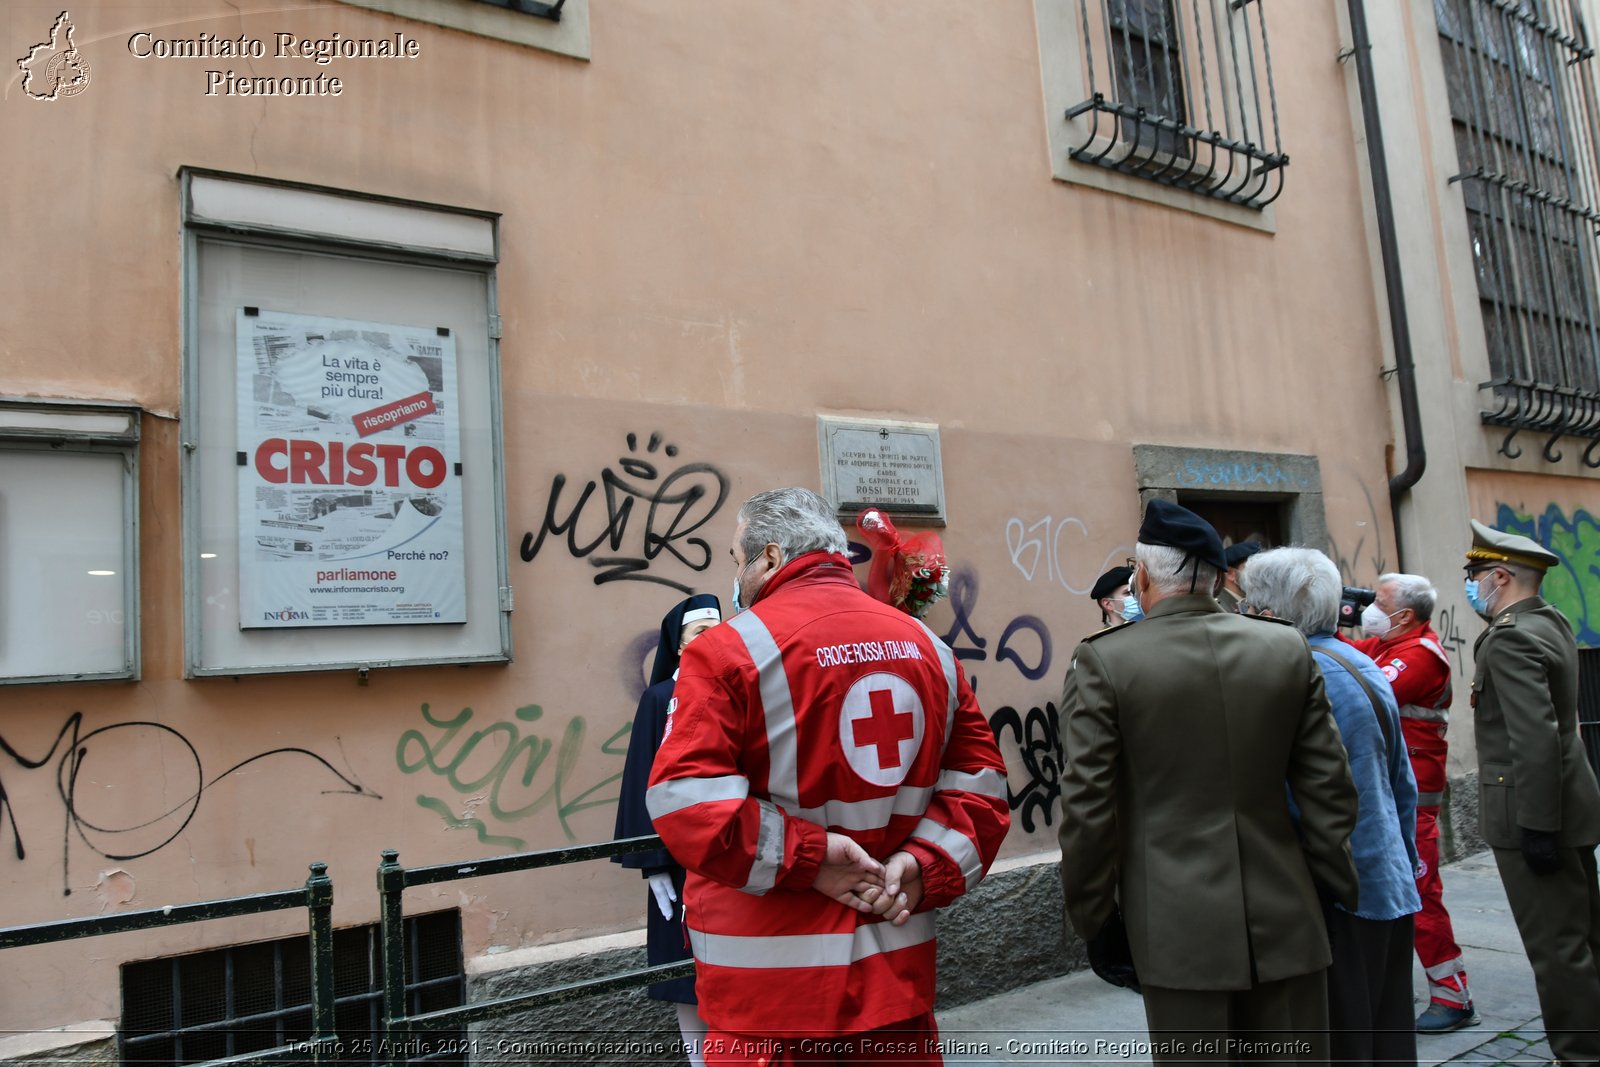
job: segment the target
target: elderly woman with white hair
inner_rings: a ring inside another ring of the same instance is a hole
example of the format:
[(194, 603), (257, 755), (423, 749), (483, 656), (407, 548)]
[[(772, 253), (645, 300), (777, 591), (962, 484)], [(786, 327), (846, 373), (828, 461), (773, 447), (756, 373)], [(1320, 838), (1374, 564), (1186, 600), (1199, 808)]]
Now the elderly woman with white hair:
[(1239, 611), (1288, 621), (1304, 634), (1324, 675), (1325, 685), (1360, 798), (1358, 822), (1350, 840), (1360, 882), (1358, 907), (1353, 913), (1332, 902), (1324, 907), (1333, 958), (1328, 978), (1332, 1062), (1414, 1062), (1416, 1049), (1412, 1015), (1411, 964), (1414, 914), (1421, 907), (1414, 876), (1416, 867), (1415, 828), (1417, 791), (1392, 690), (1374, 661), (1334, 636), (1342, 585), (1338, 570), (1326, 555), (1303, 547), (1264, 551), (1245, 562)]

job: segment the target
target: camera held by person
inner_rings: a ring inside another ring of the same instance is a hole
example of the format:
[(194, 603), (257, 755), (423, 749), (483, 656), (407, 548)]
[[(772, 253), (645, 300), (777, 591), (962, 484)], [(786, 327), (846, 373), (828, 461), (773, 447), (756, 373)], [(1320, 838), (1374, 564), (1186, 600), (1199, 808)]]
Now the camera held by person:
[(1344, 586), (1341, 591), (1341, 599), (1338, 610), (1337, 625), (1342, 628), (1347, 627), (1353, 628), (1361, 626), (1361, 616), (1364, 609), (1375, 602), (1376, 591), (1368, 588)]

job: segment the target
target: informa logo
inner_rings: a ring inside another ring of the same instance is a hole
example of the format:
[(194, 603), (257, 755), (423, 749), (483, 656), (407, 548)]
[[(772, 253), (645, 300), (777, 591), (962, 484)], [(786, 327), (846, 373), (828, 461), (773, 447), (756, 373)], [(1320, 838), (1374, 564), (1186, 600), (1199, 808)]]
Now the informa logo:
[(62, 11), (51, 28), (48, 39), (32, 47), (16, 64), (22, 73), (21, 87), (25, 95), (31, 99), (49, 102), (81, 94), (90, 82), (90, 67), (73, 43), (74, 26), (68, 11)]

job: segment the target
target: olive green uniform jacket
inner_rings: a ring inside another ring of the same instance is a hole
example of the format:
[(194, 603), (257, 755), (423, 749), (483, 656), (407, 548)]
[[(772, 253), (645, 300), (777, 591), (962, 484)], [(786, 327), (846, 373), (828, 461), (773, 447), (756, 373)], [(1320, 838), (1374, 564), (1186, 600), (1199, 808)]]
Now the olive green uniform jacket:
[[(1208, 595), (1163, 598), (1139, 623), (1094, 635), (1078, 646), (1062, 695), (1062, 879), (1067, 915), (1081, 937), (1092, 938), (1120, 899), (1136, 969), (1143, 984), (1174, 989), (1241, 990), (1326, 968), (1331, 959), (1317, 886), (1353, 911), (1359, 882), (1348, 842), (1357, 817), (1357, 795), (1319, 671), (1301, 634), (1289, 626), (1227, 613)], [(1285, 782), (1301, 808), (1299, 826), (1290, 815)]]
[[(1583, 752), (1577, 726), (1577, 651), (1570, 627), (1560, 612), (1535, 595), (1500, 611), (1475, 644), (1476, 668), (1472, 694), (1479, 759), (1480, 832), (1493, 849), (1504, 889), (1535, 976), (1543, 1020), (1553, 1052), (1562, 1063), (1600, 1062), (1600, 901), (1593, 848), (1600, 839), (1600, 790)], [(1540, 876), (1529, 868), (1520, 850), (1520, 827), (1556, 834), (1561, 865), (1557, 872)]]
[(1600, 842), (1600, 791), (1583, 749), (1577, 725), (1578, 666), (1576, 645), (1569, 624), (1559, 611), (1538, 597), (1530, 597), (1499, 612), (1474, 645), (1476, 670), (1472, 691), (1479, 765), (1480, 832), (1491, 848), (1520, 848), (1519, 827), (1556, 833), (1561, 847), (1593, 846)]

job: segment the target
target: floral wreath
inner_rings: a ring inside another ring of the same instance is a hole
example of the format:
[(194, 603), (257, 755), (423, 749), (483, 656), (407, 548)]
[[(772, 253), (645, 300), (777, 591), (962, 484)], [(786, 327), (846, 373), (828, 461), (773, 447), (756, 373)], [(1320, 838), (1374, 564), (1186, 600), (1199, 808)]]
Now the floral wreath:
[(939, 536), (931, 531), (905, 536), (898, 532), (890, 519), (877, 508), (869, 508), (858, 517), (856, 525), (874, 552), (867, 583), (867, 593), (919, 619), (923, 618), (933, 605), (948, 595), (950, 571)]

